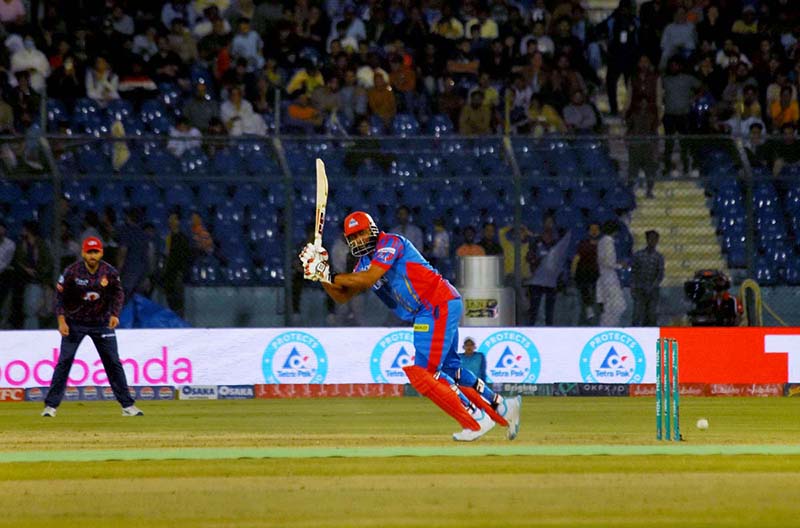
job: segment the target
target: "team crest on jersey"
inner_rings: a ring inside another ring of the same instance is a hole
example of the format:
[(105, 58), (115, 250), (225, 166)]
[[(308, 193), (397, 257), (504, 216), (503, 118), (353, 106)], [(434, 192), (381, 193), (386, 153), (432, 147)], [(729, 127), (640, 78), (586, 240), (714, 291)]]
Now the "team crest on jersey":
[(100, 283), (101, 287), (106, 287), (108, 284), (108, 280), (106, 276), (104, 274), (101, 278)]
[(413, 333), (407, 330), (401, 330), (392, 332), (384, 336), (376, 343), (371, 354), (370, 365), (371, 374), (374, 382), (402, 384), (408, 382), (403, 367), (413, 365), (415, 350), (413, 342)]

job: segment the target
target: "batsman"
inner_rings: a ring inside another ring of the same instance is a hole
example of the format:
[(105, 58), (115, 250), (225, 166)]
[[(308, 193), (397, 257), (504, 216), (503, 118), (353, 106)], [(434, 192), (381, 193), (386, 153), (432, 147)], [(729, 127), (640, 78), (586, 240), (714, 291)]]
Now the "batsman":
[(507, 427), (507, 438), (512, 441), (519, 432), (521, 397), (505, 398), (494, 392), (472, 372), (462, 367), (458, 352), (458, 326), (463, 308), (460, 293), (431, 266), (410, 241), (400, 235), (382, 232), (368, 213), (357, 210), (344, 218), (344, 235), (351, 253), (358, 261), (352, 273), (335, 273), (330, 270), (327, 251), (320, 245), (309, 243), (300, 254), (306, 279), (320, 282), (333, 301), (343, 303), (370, 288), (389, 309), (404, 320), (412, 322), (415, 350), (414, 365), (403, 368), (412, 386), (459, 422), (463, 430), (452, 435), (455, 441), (473, 441), (484, 435), (498, 423)]

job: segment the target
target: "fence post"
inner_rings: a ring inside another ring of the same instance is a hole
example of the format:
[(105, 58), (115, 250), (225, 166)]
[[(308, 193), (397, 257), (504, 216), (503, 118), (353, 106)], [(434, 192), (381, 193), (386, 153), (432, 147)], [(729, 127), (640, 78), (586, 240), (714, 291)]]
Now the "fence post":
[(272, 144), (282, 171), (284, 175), (284, 179), (286, 186), (284, 225), (285, 236), (284, 247), (284, 268), (285, 272), (284, 285), (284, 325), (291, 326), (291, 320), (293, 312), (292, 307), (292, 286), (293, 252), (292, 243), (293, 207), (294, 196), (293, 177), (291, 171), (286, 159), (284, 150), (279, 132), (272, 138)]

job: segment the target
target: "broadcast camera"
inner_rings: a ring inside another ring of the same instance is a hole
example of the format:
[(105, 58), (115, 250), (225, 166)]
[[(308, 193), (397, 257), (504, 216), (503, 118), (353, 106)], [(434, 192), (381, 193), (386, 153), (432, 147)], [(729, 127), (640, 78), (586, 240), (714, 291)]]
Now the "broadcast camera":
[(736, 297), (731, 295), (728, 291), (732, 285), (730, 279), (726, 274), (719, 270), (706, 269), (697, 271), (692, 279), (684, 283), (684, 291), (686, 298), (695, 305), (687, 313), (692, 326), (737, 326), (742, 312), (741, 305)]

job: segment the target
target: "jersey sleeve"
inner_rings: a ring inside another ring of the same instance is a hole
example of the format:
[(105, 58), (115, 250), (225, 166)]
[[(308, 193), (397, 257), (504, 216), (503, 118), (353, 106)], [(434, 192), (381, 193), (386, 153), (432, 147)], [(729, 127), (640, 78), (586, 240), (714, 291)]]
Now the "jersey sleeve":
[(372, 259), (371, 264), (387, 270), (403, 255), (404, 244), (400, 238), (393, 235), (387, 234), (378, 240), (376, 247), (375, 253)]
[(111, 316), (119, 317), (124, 301), (124, 290), (123, 290), (118, 272), (115, 269), (109, 276), (110, 311)]
[(56, 316), (62, 316), (65, 314), (64, 307), (64, 294), (68, 281), (71, 280), (71, 275), (69, 267), (62, 272), (57, 281), (55, 289), (54, 308)]

